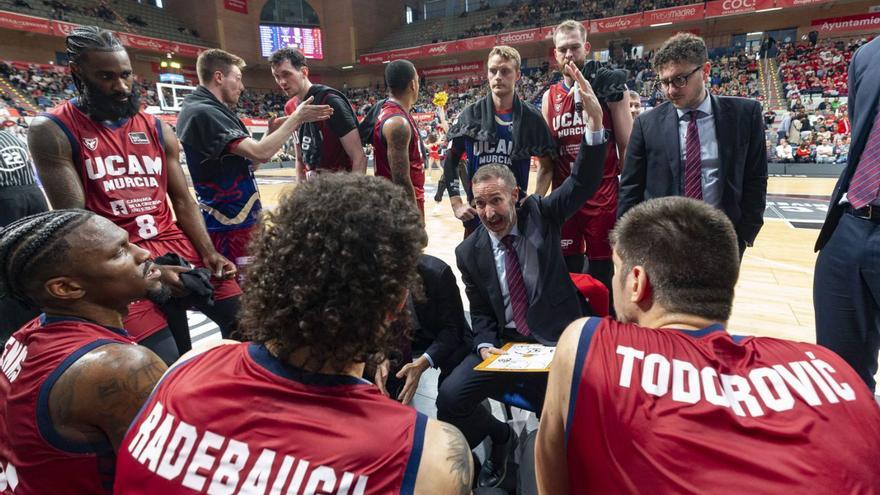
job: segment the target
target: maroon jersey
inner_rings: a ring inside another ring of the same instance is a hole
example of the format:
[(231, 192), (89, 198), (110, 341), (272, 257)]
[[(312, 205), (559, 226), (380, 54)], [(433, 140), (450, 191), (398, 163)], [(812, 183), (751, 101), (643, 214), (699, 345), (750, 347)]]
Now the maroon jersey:
[(387, 156), (387, 146), (382, 131), (385, 121), (392, 117), (399, 116), (404, 116), (410, 125), (411, 136), (408, 150), (410, 165), (410, 176), (415, 192), (416, 199), (420, 204), (424, 204), (424, 188), (425, 176), (424, 172), (425, 152), (421, 140), (418, 128), (411, 116), (400, 104), (391, 100), (386, 100), (378, 116), (372, 139), (374, 150), (375, 175), (391, 180), (392, 176)]
[(167, 184), (168, 178), (160, 120), (143, 112), (114, 124), (97, 122), (79, 109), (75, 99), (62, 104), (43, 115), (51, 119), (62, 129), (69, 139), (75, 164), (84, 190), (85, 208), (109, 219), (128, 232), (131, 241), (177, 239), (185, 236), (175, 223), (167, 199)]
[[(586, 125), (580, 113), (575, 111), (574, 92), (569, 93), (569, 89), (563, 80), (549, 88), (548, 105), (549, 128), (558, 146), (559, 156), (555, 164), (552, 182), (554, 188), (561, 186), (562, 182), (571, 174), (571, 168), (577, 156)], [(618, 198), (619, 175), (621, 166), (617, 151), (613, 122), (608, 107), (603, 103), (603, 126), (608, 132), (606, 159), (604, 165), (603, 177), (598, 190), (584, 206), (585, 210), (616, 211)]]
[(2, 356), (2, 375), (0, 379), (0, 493), (16, 495), (62, 493), (109, 493), (112, 489), (114, 473), (114, 460), (111, 444), (95, 445), (75, 442), (62, 437), (53, 425), (49, 411), (49, 398), (52, 388), (62, 373), (86, 353), (103, 345), (112, 343), (133, 344), (124, 330), (105, 327), (82, 320), (70, 318), (48, 318), (44, 315), (29, 323), (12, 335), (5, 345)]
[[(180, 255), (196, 267), (204, 266), (200, 256), (189, 239), (175, 223), (167, 199), (167, 182), (168, 178), (160, 120), (143, 112), (113, 125), (95, 121), (77, 107), (75, 99), (60, 105), (44, 115), (57, 124), (68, 137), (79, 176), (84, 190), (85, 208), (105, 217), (128, 232), (130, 241), (149, 251), (154, 258), (172, 252)], [(140, 300), (131, 304), (124, 325), (136, 341), (141, 341), (169, 325), (164, 313), (149, 300)], [(234, 280), (213, 280), (215, 291), (214, 297), (219, 300), (240, 295), (240, 289)]]
[(350, 495), (412, 493), (419, 465), (427, 417), (382, 395), (375, 385), (355, 377), (307, 373), (276, 360), (263, 346), (252, 342), (219, 346), (178, 365), (166, 375), (133, 423), (120, 448), (115, 489), (119, 494), (262, 493), (330, 493)]
[(571, 493), (639, 492), (648, 487), (659, 493), (874, 493), (880, 486), (880, 473), (875, 462), (880, 451), (880, 411), (874, 397), (854, 371), (834, 353), (820, 346), (777, 339), (730, 336), (720, 324), (696, 331), (645, 328), (608, 319), (590, 318), (583, 329), (575, 363), (567, 424), (567, 460)]

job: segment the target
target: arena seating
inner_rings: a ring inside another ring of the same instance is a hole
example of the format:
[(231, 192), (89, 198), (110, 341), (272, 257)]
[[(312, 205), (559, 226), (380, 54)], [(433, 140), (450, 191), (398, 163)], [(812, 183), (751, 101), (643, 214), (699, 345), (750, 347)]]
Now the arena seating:
[(485, 8), (491, 2), (484, 2), (482, 8), (474, 11), (462, 12), (452, 17), (437, 17), (417, 21), (400, 27), (367, 51), (368, 52), (422, 45), (428, 43), (453, 40), (549, 25), (567, 18), (582, 20), (609, 17), (641, 11), (702, 2), (691, 0), (656, 0), (652, 1), (632, 0), (617, 1), (611, 0), (587, 0), (531, 1), (517, 0), (512, 4), (497, 8)]
[(284, 116), (284, 106), (288, 99), (286, 95), (278, 90), (268, 91), (263, 91), (247, 90), (242, 94), (237, 109), (237, 113), (243, 117), (262, 118)]
[[(800, 121), (810, 120), (809, 131), (799, 131), (790, 141), (796, 150), (803, 141), (808, 152), (801, 150), (800, 161), (816, 161), (819, 128), (813, 126), (820, 115), (828, 133), (824, 138), (834, 147), (834, 161), (845, 160), (848, 143), (845, 138), (849, 133), (849, 125), (838, 125), (845, 115), (845, 106), (841, 109), (833, 97), (828, 109), (816, 110), (821, 93), (799, 92), (807, 74), (815, 75), (816, 67), (825, 60), (845, 65), (861, 40), (839, 41), (818, 43), (816, 47), (802, 44), (782, 46), (779, 55), (780, 79), (792, 98), (788, 104)], [(17, 109), (20, 114), (26, 115), (45, 110), (73, 95), (72, 79), (63, 70), (53, 71), (36, 64), (24, 69), (18, 64), (0, 63), (0, 74), (34, 109), (29, 108), (0, 84), (0, 104)], [(760, 62), (754, 54), (737, 53), (714, 58), (712, 63), (710, 87), (713, 94), (731, 95), (763, 99), (759, 75)], [(446, 91), (450, 97), (446, 110), (450, 120), (467, 105), (486, 94), (485, 78), (480, 75), (470, 78), (441, 82), (429, 82), (422, 90), (423, 96), (414, 108), (415, 112), (432, 113), (435, 109), (430, 99), (435, 92)], [(657, 76), (650, 63), (651, 52), (639, 58), (629, 58), (618, 65), (629, 71), (628, 86), (637, 90), (650, 107), (663, 102), (663, 94), (656, 82)], [(287, 97), (278, 90), (248, 90), (242, 95), (237, 110), (242, 117), (267, 118), (281, 116)], [(546, 88), (558, 80), (558, 72), (546, 67), (527, 71), (518, 86), (519, 96), (537, 106)], [(382, 87), (346, 88), (346, 93), (358, 114), (363, 115), (373, 104), (386, 96)], [(153, 81), (142, 77), (139, 81), (142, 100), (145, 105), (158, 105)], [(771, 159), (775, 159), (775, 140), (768, 149)], [(775, 131), (779, 119), (767, 124)], [(832, 87), (833, 76), (827, 76), (825, 80)]]
[(4, 92), (10, 104), (22, 114), (30, 114), (50, 108), (62, 101), (70, 98), (75, 93), (72, 80), (65, 70), (60, 67), (54, 70), (34, 63), (26, 69), (17, 64), (13, 65), (6, 62), (0, 62), (0, 84), (3, 80), (9, 84), (9, 89)]
[(755, 98), (761, 95), (758, 82), (758, 61), (754, 54), (748, 55), (741, 53), (736, 56), (725, 56), (713, 61), (710, 80), (712, 94)]
[[(768, 150), (770, 161), (814, 162), (819, 161), (845, 164), (849, 149), (851, 124), (848, 120), (845, 99), (848, 92), (847, 79), (847, 69), (850, 59), (857, 48), (869, 40), (865, 38), (847, 39), (825, 39), (814, 44), (807, 42), (783, 44), (776, 58), (778, 77), (792, 123), (786, 137), (793, 150), (793, 159), (779, 156), (776, 146), (771, 146)], [(820, 141), (833, 148), (832, 156), (820, 158)], [(773, 131), (778, 129), (781, 116), (773, 125)]]
[(786, 44), (782, 46), (777, 57), (780, 75), (788, 100), (795, 94), (802, 95), (846, 96), (848, 92), (847, 81), (847, 67), (853, 53), (864, 41), (863, 39), (837, 40), (823, 40), (812, 47), (809, 43)]
[[(25, 69), (18, 64), (14, 66), (7, 62), (0, 61), (0, 81), (6, 80), (17, 94), (10, 91), (5, 91), (0, 82), (0, 100), (6, 106), (17, 108), (20, 114), (26, 115), (46, 110), (73, 96), (75, 91), (71, 77), (60, 67), (53, 71), (44, 65), (34, 64)], [(244, 117), (266, 118), (281, 115), (287, 98), (281, 91), (259, 91), (249, 90), (242, 95), (237, 111)], [(159, 106), (155, 88), (155, 81), (145, 78), (139, 78), (138, 83), (141, 93), (141, 100), (145, 106)], [(17, 99), (20, 94), (34, 108), (27, 108)]]
[[(415, 104), (414, 112), (433, 112), (435, 108), (431, 102), (431, 97), (440, 90), (449, 93), (449, 101), (446, 108), (447, 114), (452, 118), (467, 105), (475, 101), (486, 94), (486, 83), (484, 78), (476, 77), (467, 79), (446, 81), (442, 83), (429, 83), (422, 90), (423, 97)], [(521, 98), (536, 105), (540, 105), (540, 99), (547, 87), (558, 78), (558, 74), (548, 70), (535, 70), (524, 76), (518, 85), (518, 93)], [(380, 88), (357, 88), (348, 90), (347, 95), (358, 114), (363, 115), (372, 104), (386, 97), (384, 91)]]
[(34, 16), (67, 21), (75, 23), (97, 25), (109, 29), (143, 35), (162, 39), (202, 45), (210, 45), (180, 19), (168, 14), (161, 9), (142, 4), (134, 0), (117, 0), (112, 2), (104, 0), (0, 0), (0, 9), (12, 11)]
[[(736, 56), (725, 56), (713, 60), (712, 93), (717, 94), (758, 97), (762, 96), (758, 82), (758, 69), (755, 55), (743, 55)], [(448, 81), (444, 83), (430, 83), (422, 90), (426, 96), (416, 104), (415, 112), (431, 112), (433, 108), (428, 97), (439, 91), (446, 91), (451, 97), (446, 111), (451, 117), (468, 104), (485, 95), (485, 80), (480, 77), (469, 79)], [(650, 64), (650, 53), (640, 58), (628, 59), (621, 65), (629, 71), (628, 86), (638, 91), (647, 99), (650, 107), (662, 102), (662, 93), (656, 83), (657, 76)], [(523, 77), (518, 86), (519, 96), (536, 105), (540, 105), (540, 99), (547, 87), (558, 80), (559, 73), (546, 67), (531, 72)], [(359, 114), (363, 114), (367, 107), (385, 96), (380, 88), (356, 88), (348, 90), (348, 95)]]
[(442, 17), (419, 21), (405, 25), (396, 30), (373, 47), (368, 51), (375, 51), (420, 45), (427, 43), (444, 41), (465, 38), (464, 33), (473, 26), (484, 22), (495, 15), (495, 11), (474, 12), (465, 17)]

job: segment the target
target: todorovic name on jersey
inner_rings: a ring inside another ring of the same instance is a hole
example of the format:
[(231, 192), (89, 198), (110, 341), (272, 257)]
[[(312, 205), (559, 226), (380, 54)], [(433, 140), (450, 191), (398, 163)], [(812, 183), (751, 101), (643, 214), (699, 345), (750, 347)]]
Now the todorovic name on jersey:
[(198, 492), (215, 493), (279, 493), (287, 485), (287, 493), (334, 493), (340, 495), (364, 495), (367, 490), (368, 477), (348, 472), (340, 473), (330, 466), (313, 465), (307, 460), (277, 453), (270, 449), (254, 447), (232, 438), (227, 438), (207, 430), (200, 431), (194, 426), (178, 419), (165, 409), (161, 402), (157, 402), (126, 448), (133, 459), (157, 475)]
[[(663, 355), (651, 353), (646, 355), (644, 351), (618, 344), (615, 352), (622, 357), (620, 373), (619, 386), (625, 388), (640, 386), (645, 393), (660, 397), (670, 394), (673, 401), (682, 403), (695, 404), (702, 400), (715, 406), (729, 408), (738, 416), (759, 417), (765, 415), (765, 409), (781, 412), (792, 410), (795, 404), (795, 392), (810, 406), (856, 400), (855, 393), (852, 387), (846, 383), (839, 383), (832, 375), (837, 372), (831, 365), (815, 356), (811, 351), (804, 354), (810, 359), (752, 369), (747, 376), (718, 373), (715, 369), (707, 367), (699, 369), (691, 362), (675, 359), (669, 360)], [(633, 376), (638, 368), (641, 376)]]
[(553, 130), (557, 133), (558, 137), (562, 137), (582, 135), (585, 133), (585, 123), (580, 112), (573, 112), (571, 113), (564, 113), (555, 115), (552, 120)]
[(512, 162), (510, 155), (513, 145), (512, 140), (500, 139), (495, 144), (485, 141), (475, 141), (473, 144), (473, 153), (477, 158), (479, 166), (490, 164), (499, 164), (511, 166)]
[(105, 192), (123, 189), (138, 188), (159, 188), (157, 177), (162, 175), (162, 157), (128, 155), (127, 158), (117, 155), (113, 155), (105, 157), (90, 157), (85, 160), (86, 175), (93, 181), (100, 181)]

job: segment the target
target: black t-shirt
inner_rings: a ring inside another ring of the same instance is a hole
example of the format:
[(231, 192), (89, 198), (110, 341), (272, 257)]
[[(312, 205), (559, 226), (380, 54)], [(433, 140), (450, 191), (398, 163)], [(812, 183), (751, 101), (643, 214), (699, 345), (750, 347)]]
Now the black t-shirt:
[[(336, 94), (328, 93), (323, 102), (315, 101), (314, 104), (325, 104), (331, 106), (334, 112), (328, 121), (328, 125), (335, 135), (340, 138), (346, 135), (352, 130), (357, 128), (357, 120), (353, 110), (348, 102)], [(307, 94), (306, 98), (313, 96), (316, 88), (314, 85)]]
[(313, 85), (307, 93), (305, 99), (314, 96), (313, 104), (327, 104), (335, 111), (329, 120), (302, 124), (299, 133), (300, 141), (299, 146), (302, 153), (302, 161), (311, 171), (320, 167), (326, 170), (351, 170), (352, 162), (341, 143), (340, 139), (358, 127), (357, 120), (349, 102), (342, 94), (331, 88), (321, 85)]

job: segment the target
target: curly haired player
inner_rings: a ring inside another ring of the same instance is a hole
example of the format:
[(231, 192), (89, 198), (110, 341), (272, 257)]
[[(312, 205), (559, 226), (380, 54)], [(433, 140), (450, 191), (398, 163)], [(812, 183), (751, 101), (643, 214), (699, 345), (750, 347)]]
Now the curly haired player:
[(257, 493), (287, 489), (288, 493), (384, 494), (388, 493), (453, 494), (469, 493), (472, 475), (471, 453), (461, 433), (450, 425), (433, 420), (382, 395), (377, 386), (362, 379), (365, 363), (383, 359), (402, 338), (391, 325), (406, 302), (408, 288), (417, 277), (416, 262), (427, 240), (417, 208), (401, 188), (384, 179), (353, 174), (325, 174), (297, 186), (268, 217), (252, 244), (253, 262), (246, 281), (241, 325), (250, 342), (220, 345), (184, 360), (167, 374), (124, 439), (117, 475), (117, 491), (128, 494), (236, 490)]

